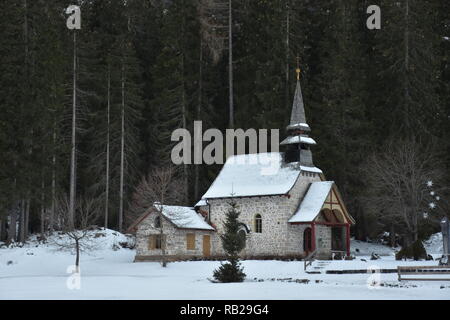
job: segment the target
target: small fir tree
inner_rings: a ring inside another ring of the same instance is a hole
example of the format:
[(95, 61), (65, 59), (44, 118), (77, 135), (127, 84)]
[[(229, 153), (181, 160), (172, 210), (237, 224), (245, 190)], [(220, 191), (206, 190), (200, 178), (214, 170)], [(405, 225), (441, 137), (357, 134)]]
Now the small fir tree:
[(214, 279), (220, 282), (241, 282), (245, 279), (245, 275), (239, 261), (239, 252), (245, 247), (245, 241), (238, 233), (240, 225), (238, 218), (240, 213), (237, 209), (237, 205), (233, 200), (230, 204), (231, 207), (226, 216), (225, 227), (225, 232), (221, 237), (223, 247), (227, 257), (227, 262), (223, 264), (213, 272)]

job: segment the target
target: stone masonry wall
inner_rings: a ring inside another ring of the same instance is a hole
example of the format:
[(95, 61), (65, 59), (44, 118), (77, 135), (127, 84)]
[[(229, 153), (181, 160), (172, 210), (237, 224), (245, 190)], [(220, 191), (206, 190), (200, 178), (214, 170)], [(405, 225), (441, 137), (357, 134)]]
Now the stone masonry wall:
[(315, 227), (316, 239), (317, 257), (328, 258), (331, 254), (330, 255), (331, 245), (331, 227), (329, 227), (322, 225), (316, 225)]
[[(162, 219), (163, 232), (166, 236), (166, 255), (179, 257), (186, 256), (203, 256), (203, 235), (211, 235), (211, 253), (213, 252), (212, 246), (213, 238), (217, 235), (214, 231), (183, 229), (177, 228), (166, 219)], [(136, 234), (136, 256), (158, 256), (162, 254), (162, 249), (156, 249), (153, 250), (149, 249), (149, 235), (161, 233), (159, 228), (154, 228), (154, 221), (157, 215), (156, 213), (152, 213), (142, 221), (138, 227)], [(187, 250), (186, 237), (188, 233), (195, 233), (195, 250)]]
[[(242, 257), (267, 256), (297, 256), (303, 254), (303, 231), (309, 225), (292, 225), (288, 223), (289, 218), (294, 214), (310, 183), (316, 181), (320, 181), (320, 177), (316, 174), (301, 175), (287, 196), (272, 196), (237, 198), (234, 199), (238, 205), (238, 209), (241, 213), (239, 220), (247, 225), (252, 230), (247, 236), (246, 248), (242, 252)], [(223, 233), (223, 225), (229, 206), (230, 199), (209, 199), (211, 221), (217, 228), (219, 235)], [(223, 251), (219, 237), (214, 237), (212, 248), (212, 255), (223, 255)], [(255, 233), (254, 219), (256, 214), (260, 214), (262, 218), (262, 233)]]

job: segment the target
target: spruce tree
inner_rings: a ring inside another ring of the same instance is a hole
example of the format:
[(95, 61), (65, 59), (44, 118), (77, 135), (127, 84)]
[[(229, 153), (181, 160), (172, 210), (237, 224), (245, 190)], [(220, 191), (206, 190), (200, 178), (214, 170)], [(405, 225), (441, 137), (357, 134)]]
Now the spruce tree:
[(227, 262), (223, 264), (217, 269), (214, 271), (213, 275), (216, 280), (220, 282), (242, 282), (245, 278), (245, 274), (242, 267), (240, 265), (239, 252), (245, 247), (245, 241), (239, 233), (240, 224), (238, 220), (240, 213), (237, 209), (237, 204), (233, 200), (230, 204), (231, 207), (226, 216), (226, 220), (224, 225), (225, 231), (221, 237), (222, 245), (227, 257)]

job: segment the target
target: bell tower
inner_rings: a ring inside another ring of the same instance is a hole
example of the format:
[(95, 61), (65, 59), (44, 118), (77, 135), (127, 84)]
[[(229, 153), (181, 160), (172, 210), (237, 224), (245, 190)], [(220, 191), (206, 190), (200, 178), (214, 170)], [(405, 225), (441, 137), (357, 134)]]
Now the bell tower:
[(290, 163), (299, 163), (303, 170), (307, 170), (307, 167), (314, 167), (312, 157), (312, 153), (310, 147), (316, 143), (313, 139), (309, 137), (310, 128), (306, 121), (303, 98), (300, 83), (300, 75), (301, 71), (299, 66), (298, 57), (297, 60), (297, 69), (296, 67), (297, 79), (296, 86), (292, 108), (290, 122), (286, 129), (288, 137), (281, 142), (280, 145), (285, 146), (285, 162)]

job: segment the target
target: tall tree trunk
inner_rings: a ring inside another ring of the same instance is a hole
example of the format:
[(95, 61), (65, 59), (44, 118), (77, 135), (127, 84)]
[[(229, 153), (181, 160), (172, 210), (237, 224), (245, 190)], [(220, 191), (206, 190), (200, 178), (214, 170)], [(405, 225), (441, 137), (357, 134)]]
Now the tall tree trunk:
[(110, 166), (110, 83), (110, 66), (108, 62), (108, 68), (107, 91), (107, 130), (106, 153), (106, 167), (105, 198), (105, 208), (104, 227), (108, 229), (108, 223), (109, 201), (109, 178), (110, 172), (109, 174)]
[[(29, 102), (30, 87), (29, 52), (28, 17), (28, 5), (27, 0), (23, 0), (24, 16), (23, 30), (24, 46), (24, 55), (25, 77), (25, 82), (26, 90), (24, 98), (25, 100), (25, 108), (28, 108)], [(27, 221), (28, 223), (27, 214), (27, 208), (29, 193), (29, 189), (31, 184), (30, 178), (28, 178), (29, 184), (27, 187), (26, 196), (26, 200), (22, 199), (21, 207), (20, 224), (20, 242), (24, 243), (27, 235)], [(31, 159), (32, 147), (32, 141), (27, 151), (28, 155)], [(33, 128), (31, 128), (31, 137), (33, 137)]]
[(4, 241), (6, 238), (6, 233), (5, 224), (6, 220), (4, 219), (0, 219), (0, 241)]
[(28, 197), (26, 201), (25, 208), (25, 215), (24, 232), (24, 242), (28, 237), (29, 229), (30, 213), (31, 199)]
[(404, 78), (403, 82), (404, 90), (405, 108), (404, 113), (407, 130), (412, 129), (409, 116), (410, 116), (409, 95), (410, 94), (409, 89), (409, 53), (410, 49), (409, 46), (409, 0), (406, 0), (405, 5), (404, 24), (405, 28), (404, 33)]
[(70, 178), (70, 186), (69, 209), (69, 215), (68, 219), (69, 227), (72, 228), (74, 227), (75, 201), (76, 191), (76, 101), (76, 97), (77, 95), (76, 90), (77, 86), (76, 79), (77, 66), (76, 51), (77, 46), (76, 41), (76, 32), (74, 29), (73, 34), (73, 86), (72, 121), (72, 130), (71, 153)]
[(289, 59), (290, 57), (290, 13), (289, 0), (286, 0), (286, 51), (285, 64), (286, 62), (285, 71), (285, 102), (286, 110), (289, 110), (290, 100), (290, 89), (289, 91), (290, 85), (289, 81), (290, 67)]
[[(12, 243), (10, 242), (16, 241), (17, 232), (17, 207), (18, 205), (17, 200), (12, 210), (9, 211), (10, 218), (10, 222), (8, 228), (7, 244), (8, 243)], [(18, 178), (14, 177), (14, 178), (13, 186), (14, 194), (17, 194), (17, 179)], [(17, 160), (14, 160), (14, 165), (13, 165), (15, 174), (17, 171)]]
[(41, 174), (41, 204), (40, 223), (40, 227), (41, 237), (44, 238), (45, 236), (45, 193), (44, 191), (45, 189), (44, 174)]
[[(186, 50), (184, 46), (184, 42), (182, 42), (181, 66), (182, 88), (182, 125), (183, 129), (187, 129), (186, 101), (186, 97), (185, 72), (185, 52)], [(183, 171), (184, 193), (184, 198), (183, 200), (186, 205), (188, 201), (189, 190), (188, 181), (188, 168), (186, 162), (183, 165)], [(182, 40), (185, 36), (185, 13), (183, 9), (181, 30)], [(183, 0), (182, 6), (184, 9), (185, 5)]]
[[(203, 40), (201, 36), (200, 38), (200, 45), (199, 68), (199, 79), (198, 98), (198, 102), (197, 106), (196, 115), (197, 120), (201, 120), (202, 95), (203, 91)], [(198, 200), (199, 196), (199, 183), (200, 175), (199, 171), (200, 167), (200, 164), (195, 164), (194, 173), (194, 196), (195, 200)], [(198, 137), (194, 137), (195, 140)]]
[(49, 232), (53, 232), (54, 228), (54, 222), (56, 206), (56, 137), (57, 139), (56, 132), (56, 116), (54, 117), (53, 130), (53, 145), (52, 166), (52, 172), (51, 193), (51, 207), (49, 219), (48, 224)]
[(17, 231), (17, 215), (18, 205), (16, 202), (16, 204), (12, 210), (10, 210), (10, 222), (8, 228), (7, 244), (8, 243), (10, 243), (16, 241)]
[(19, 242), (23, 243), (24, 241), (25, 243), (25, 219), (26, 203), (25, 199), (22, 199), (20, 205), (20, 210), (19, 229)]
[(79, 239), (77, 238), (75, 239), (76, 253), (76, 260), (75, 264), (76, 268), (76, 273), (79, 273), (79, 268), (80, 254), (80, 250)]
[(229, 0), (229, 18), (228, 35), (229, 39), (228, 43), (229, 59), (228, 63), (229, 73), (229, 126), (230, 128), (234, 128), (234, 113), (233, 90), (233, 54), (232, 49), (233, 45), (232, 34), (233, 36), (232, 29), (232, 0)]
[(390, 229), (390, 243), (392, 248), (394, 248), (396, 245), (395, 227), (395, 226), (392, 222)]
[(122, 99), (121, 108), (121, 144), (120, 167), (120, 178), (119, 211), (119, 218), (118, 227), (119, 231), (122, 231), (123, 225), (123, 215), (124, 181), (124, 155), (125, 133), (125, 78), (124, 71), (125, 73), (124, 61), (122, 61), (122, 65), (121, 88), (121, 93)]

